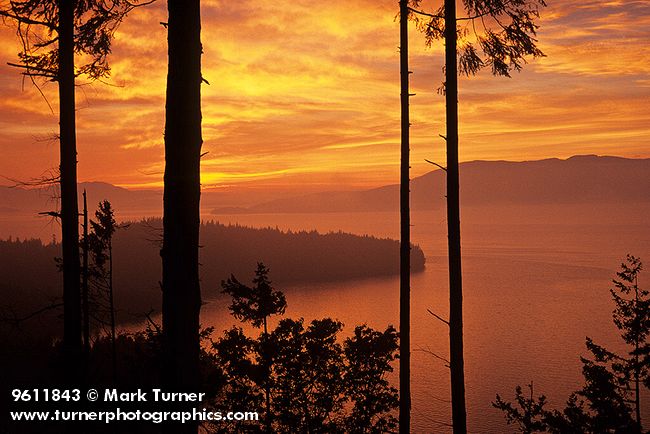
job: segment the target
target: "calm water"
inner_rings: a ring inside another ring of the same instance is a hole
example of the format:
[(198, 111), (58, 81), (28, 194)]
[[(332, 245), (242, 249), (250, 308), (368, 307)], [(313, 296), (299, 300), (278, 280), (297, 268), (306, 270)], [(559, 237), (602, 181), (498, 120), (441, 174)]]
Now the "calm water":
[[(547, 395), (551, 405), (562, 406), (571, 391), (576, 390), (582, 383), (579, 355), (585, 353), (585, 335), (616, 349), (617, 333), (611, 321), (610, 281), (628, 251), (650, 262), (650, 231), (645, 217), (634, 217), (617, 225), (615, 216), (587, 224), (577, 212), (569, 218), (532, 214), (525, 219), (511, 213), (507, 219), (497, 213), (477, 212), (468, 212), (462, 228), (463, 249), (466, 383), (469, 426), (471, 433), (494, 433), (515, 432), (506, 426), (501, 413), (490, 406), (497, 392), (512, 399), (515, 385), (534, 382), (535, 392)], [(448, 297), (445, 219), (441, 212), (420, 212), (413, 215), (412, 240), (423, 248), (427, 258), (426, 271), (412, 277), (412, 338), (413, 426), (416, 433), (447, 433), (450, 419), (448, 371), (443, 363), (422, 349), (446, 356), (449, 352), (446, 326), (427, 313), (427, 308), (446, 317)], [(396, 277), (339, 284), (313, 285), (285, 288), (289, 305), (287, 316), (303, 316), (307, 320), (331, 316), (341, 320), (349, 329), (362, 322), (381, 329), (390, 323), (397, 325), (399, 281)], [(398, 215), (393, 213), (318, 215), (253, 215), (215, 216), (219, 221), (291, 229), (343, 230), (355, 233), (398, 237)], [(223, 329), (232, 324), (222, 303), (209, 303), (203, 310), (203, 322)], [(650, 406), (645, 406), (646, 421), (650, 413)]]
[[(613, 349), (618, 348), (618, 336), (611, 320), (610, 282), (627, 252), (641, 257), (649, 265), (641, 277), (641, 285), (647, 287), (650, 280), (650, 207), (568, 207), (559, 206), (463, 210), (462, 240), (463, 254), (466, 384), (470, 433), (514, 433), (506, 426), (501, 413), (490, 406), (497, 392), (512, 400), (515, 385), (534, 382), (536, 393), (545, 393), (552, 406), (562, 406), (571, 391), (576, 390), (582, 382), (579, 354), (585, 354), (584, 340), (587, 335)], [(448, 300), (445, 215), (431, 211), (413, 214), (412, 241), (423, 247), (427, 260), (426, 271), (412, 277), (412, 353), (413, 426), (416, 433), (447, 433), (450, 416), (448, 371), (442, 362), (422, 350), (428, 350), (447, 357), (448, 339), (446, 327), (427, 313), (427, 308), (446, 317)], [(398, 325), (398, 276), (391, 278), (284, 288), (289, 304), (287, 315), (307, 319), (333, 317), (343, 321), (348, 331), (361, 322), (381, 329), (390, 324)], [(316, 229), (322, 232), (343, 230), (354, 233), (398, 238), (399, 222), (397, 213), (322, 214), (204, 216), (204, 218), (253, 226), (269, 226), (287, 229)], [(11, 219), (5, 218), (0, 221), (0, 237), (35, 235), (47, 240), (59, 229), (45, 220)], [(217, 331), (229, 328), (234, 323), (222, 301), (208, 301), (202, 312), (202, 324), (216, 326)], [(649, 395), (645, 399), (644, 420), (650, 420)]]

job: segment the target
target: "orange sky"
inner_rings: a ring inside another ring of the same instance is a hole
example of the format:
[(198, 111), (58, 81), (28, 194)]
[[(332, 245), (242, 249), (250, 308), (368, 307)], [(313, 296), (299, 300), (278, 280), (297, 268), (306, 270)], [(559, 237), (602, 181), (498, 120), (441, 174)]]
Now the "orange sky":
[[(375, 186), (399, 181), (399, 108), (397, 0), (277, 0), (203, 1), (204, 77), (212, 84), (203, 86), (204, 143), (203, 182), (206, 187), (242, 186), (283, 188), (334, 189)], [(590, 153), (650, 158), (650, 1), (551, 0), (540, 21), (539, 44), (548, 57), (531, 62), (521, 74), (514, 74), (512, 79), (490, 77), (489, 71), (460, 82), (461, 159), (522, 160)], [(121, 27), (113, 46), (111, 84), (93, 83), (77, 87), (79, 174), (80, 181), (100, 180), (128, 187), (157, 187), (162, 183), (165, 75), (166, 71), (166, 32), (158, 23), (166, 20), (165, 2), (133, 12)], [(44, 90), (56, 112), (52, 113), (38, 92), (5, 62), (15, 60), (19, 42), (10, 26), (0, 27), (0, 176), (23, 179), (34, 178), (58, 164), (58, 144), (48, 140), (57, 130), (56, 87), (49, 83)], [(442, 80), (442, 45), (425, 50), (422, 38), (413, 30), (411, 39), (412, 99), (412, 164), (414, 177), (432, 169), (425, 158), (444, 163), (444, 143), (437, 135), (444, 132), (443, 97), (435, 93)]]

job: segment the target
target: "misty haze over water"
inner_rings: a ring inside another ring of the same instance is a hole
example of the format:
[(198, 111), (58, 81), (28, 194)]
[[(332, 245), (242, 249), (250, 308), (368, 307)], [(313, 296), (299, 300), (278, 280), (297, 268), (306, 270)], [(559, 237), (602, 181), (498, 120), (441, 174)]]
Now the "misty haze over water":
[[(463, 214), (463, 238), (465, 301), (465, 344), (468, 408), (471, 433), (502, 433), (506, 428), (502, 413), (490, 406), (497, 392), (505, 397), (514, 396), (514, 387), (534, 381), (535, 393), (547, 395), (551, 407), (562, 407), (571, 392), (578, 389), (583, 381), (579, 356), (586, 354), (584, 342), (587, 335), (611, 348), (618, 348), (620, 339), (611, 320), (612, 303), (608, 289), (620, 263), (627, 253), (650, 259), (649, 206), (631, 207), (625, 215), (600, 210), (595, 214), (592, 205), (584, 207), (473, 208)], [(427, 308), (446, 317), (448, 298), (445, 217), (443, 211), (420, 211), (413, 214), (412, 242), (422, 247), (427, 259), (425, 272), (412, 276), (413, 426), (416, 432), (446, 433), (448, 429), (437, 422), (449, 422), (450, 408), (447, 402), (449, 392), (448, 371), (443, 362), (423, 350), (430, 350), (444, 357), (448, 352), (447, 327), (427, 313)], [(285, 288), (289, 306), (286, 315), (311, 319), (332, 316), (350, 326), (364, 322), (378, 328), (398, 323), (399, 277), (365, 280), (342, 284), (323, 284)], [(282, 229), (317, 229), (322, 232), (341, 229), (351, 233), (398, 237), (398, 213), (335, 213), (323, 215), (279, 214), (216, 216), (221, 221), (256, 226), (277, 226)], [(226, 307), (210, 303), (203, 307), (202, 321), (220, 331), (232, 325)], [(650, 401), (645, 400), (644, 414), (650, 416)]]
[[(628, 204), (618, 207), (590, 203), (581, 205), (548, 204), (544, 205), (464, 207), (462, 215), (465, 297), (465, 330), (468, 411), (471, 432), (486, 433), (503, 432), (506, 428), (502, 413), (490, 406), (497, 392), (506, 397), (514, 396), (514, 386), (534, 382), (536, 394), (546, 394), (552, 407), (561, 407), (570, 393), (582, 384), (580, 356), (586, 354), (584, 343), (586, 335), (614, 350), (620, 346), (618, 334), (611, 320), (612, 303), (608, 289), (620, 262), (630, 252), (650, 264), (650, 206), (646, 204)], [(446, 317), (448, 301), (445, 213), (440, 210), (413, 212), (412, 242), (421, 246), (426, 256), (426, 270), (412, 275), (413, 427), (418, 432), (446, 433), (448, 429), (438, 422), (449, 423), (448, 371), (444, 364), (426, 351), (446, 356), (448, 346), (446, 326), (427, 313), (427, 308)], [(395, 276), (340, 283), (318, 283), (279, 287), (286, 293), (288, 304), (287, 316), (311, 319), (331, 316), (344, 322), (347, 331), (360, 322), (379, 328), (398, 323), (399, 277)], [(207, 213), (202, 218), (257, 227), (275, 227), (286, 230), (342, 231), (397, 239), (399, 228), (398, 214), (393, 212), (358, 212), (315, 214), (249, 214), (215, 215)], [(202, 310), (202, 325), (216, 327), (216, 335), (235, 324), (217, 290), (203, 286), (203, 296), (207, 303)], [(1, 236), (35, 233), (36, 228), (57, 232), (57, 225), (44, 226), (44, 220), (22, 217), (18, 227), (5, 217)], [(643, 400), (645, 418), (650, 417), (649, 399)], [(243, 281), (251, 281), (253, 269), (249, 275), (237, 276)], [(642, 273), (641, 287), (649, 285)], [(133, 219), (135, 215), (122, 215), (122, 219)], [(397, 371), (392, 383), (397, 384)]]

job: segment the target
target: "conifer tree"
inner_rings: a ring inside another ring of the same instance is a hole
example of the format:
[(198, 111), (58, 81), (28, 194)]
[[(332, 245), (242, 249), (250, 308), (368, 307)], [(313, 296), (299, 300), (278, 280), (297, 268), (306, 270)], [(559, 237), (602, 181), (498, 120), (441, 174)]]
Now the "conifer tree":
[(272, 315), (283, 315), (286, 309), (286, 300), (284, 294), (272, 287), (271, 282), (268, 277), (269, 270), (262, 263), (258, 263), (255, 278), (253, 279), (254, 287), (248, 287), (237, 280), (234, 275), (222, 283), (223, 292), (232, 296), (232, 303), (229, 308), (235, 318), (243, 322), (249, 322), (256, 328), (263, 327), (261, 342), (262, 367), (264, 372), (264, 388), (266, 412), (266, 429), (270, 434), (272, 425), (271, 414), (271, 385), (270, 381), (271, 359), (268, 326), (268, 318)]
[(0, 16), (15, 25), (21, 45), (17, 63), (9, 63), (16, 67), (38, 87), (38, 79), (56, 82), (58, 86), (59, 100), (59, 133), (60, 155), (59, 177), (61, 201), (59, 215), (61, 219), (64, 320), (63, 335), (63, 348), (67, 377), (71, 380), (78, 380), (82, 358), (82, 330), (79, 249), (79, 217), (77, 193), (77, 170), (75, 92), (75, 78), (85, 76), (92, 80), (108, 76), (110, 72), (108, 58), (114, 33), (127, 14), (133, 9), (153, 1), (139, 2), (135, 0), (90, 1), (74, 0), (12, 0), (0, 2)]
[(508, 422), (524, 427), (533, 427), (538, 431), (526, 431), (522, 428), (521, 432), (548, 432), (556, 434), (584, 434), (623, 433), (638, 434), (644, 432), (641, 417), (641, 387), (650, 388), (650, 346), (647, 341), (650, 331), (650, 291), (639, 287), (638, 278), (643, 266), (639, 258), (628, 255), (613, 283), (614, 287), (610, 291), (614, 304), (613, 321), (621, 333), (621, 338), (629, 347), (625, 355), (611, 351), (587, 338), (586, 345), (591, 357), (582, 357), (584, 385), (581, 389), (571, 394), (564, 409), (548, 411), (543, 408), (546, 402), (543, 396), (537, 400), (522, 398), (521, 387), (517, 387), (516, 402), (526, 411), (522, 412), (509, 402), (503, 401), (499, 395), (493, 405), (504, 412)]

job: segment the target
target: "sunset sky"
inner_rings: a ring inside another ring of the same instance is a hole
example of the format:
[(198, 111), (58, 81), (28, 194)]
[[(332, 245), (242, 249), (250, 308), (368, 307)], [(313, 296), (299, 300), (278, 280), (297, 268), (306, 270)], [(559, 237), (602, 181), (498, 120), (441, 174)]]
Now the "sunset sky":
[[(318, 190), (370, 187), (399, 182), (399, 85), (397, 0), (266, 1), (258, 0), (203, 1), (203, 75), (211, 84), (202, 86), (204, 151), (202, 180), (205, 187), (295, 188)], [(460, 82), (460, 160), (524, 160), (592, 153), (630, 157), (650, 157), (650, 1), (550, 0), (540, 22), (539, 43), (547, 57), (533, 61), (511, 79), (490, 77), (489, 70)], [(79, 181), (99, 180), (131, 188), (152, 188), (162, 186), (164, 110), (166, 67), (166, 30), (158, 23), (166, 20), (166, 3), (160, 0), (155, 5), (132, 12), (118, 32), (111, 57), (112, 77), (105, 83), (80, 81), (77, 94), (78, 116)], [(54, 114), (35, 88), (5, 62), (16, 61), (19, 43), (12, 27), (0, 26), (0, 176), (15, 179), (35, 178), (58, 164), (58, 143), (48, 140), (57, 130), (57, 95), (54, 83), (43, 86)], [(427, 158), (445, 164), (444, 142), (437, 135), (444, 132), (443, 97), (436, 92), (442, 81), (442, 44), (425, 50), (423, 40), (411, 24), (412, 100), (412, 176), (418, 176), (434, 168), (423, 161)]]

